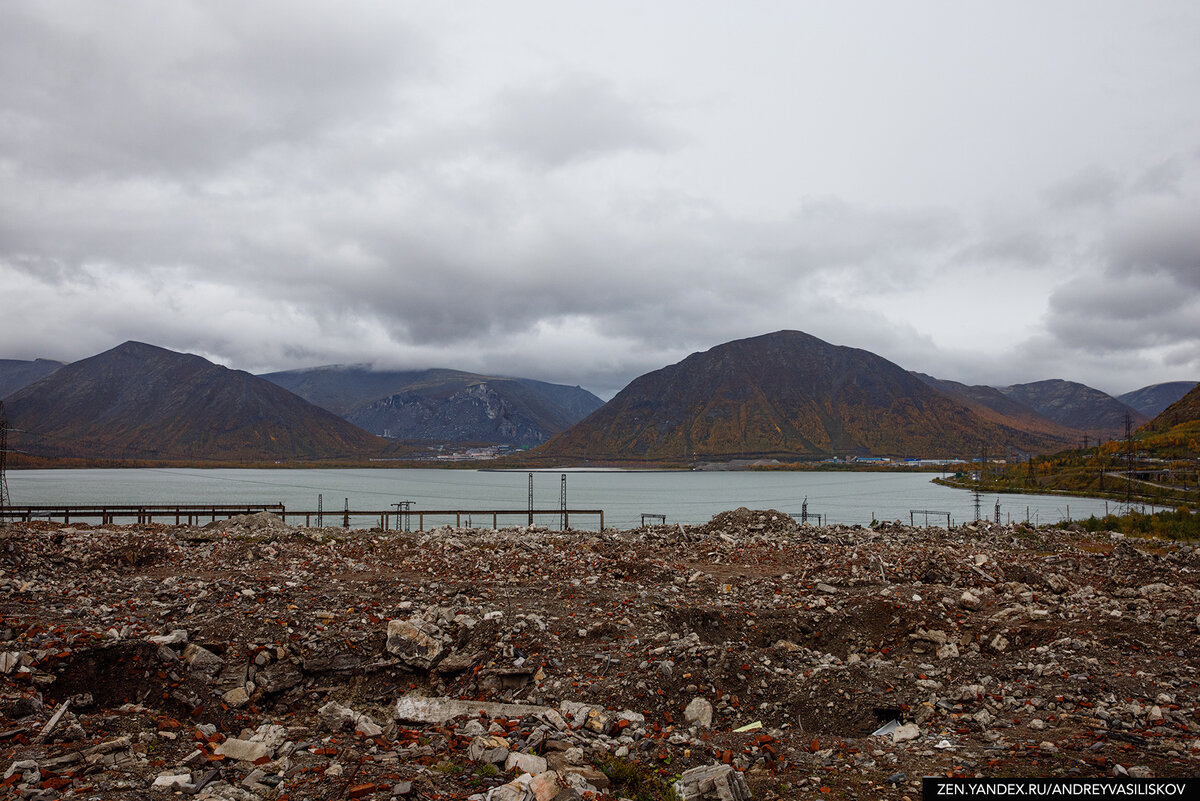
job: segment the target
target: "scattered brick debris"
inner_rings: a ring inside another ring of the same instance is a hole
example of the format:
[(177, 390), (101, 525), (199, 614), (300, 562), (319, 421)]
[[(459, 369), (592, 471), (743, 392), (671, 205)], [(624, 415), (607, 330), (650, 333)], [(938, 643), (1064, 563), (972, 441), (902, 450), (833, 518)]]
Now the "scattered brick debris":
[(557, 531), (538, 526), (494, 530), (445, 527), (418, 533), (292, 527), (257, 514), (203, 527), (0, 524), (0, 793), (35, 801), (187, 797), (225, 800), (442, 798), (481, 801), (653, 797), (767, 799), (811, 797), (916, 798), (922, 776), (1182, 776), (1200, 773), (1200, 553), (1190, 545), (1068, 530), (974, 523), (948, 530), (900, 525), (813, 527), (776, 511), (737, 509), (699, 526), (655, 526), (626, 531)]

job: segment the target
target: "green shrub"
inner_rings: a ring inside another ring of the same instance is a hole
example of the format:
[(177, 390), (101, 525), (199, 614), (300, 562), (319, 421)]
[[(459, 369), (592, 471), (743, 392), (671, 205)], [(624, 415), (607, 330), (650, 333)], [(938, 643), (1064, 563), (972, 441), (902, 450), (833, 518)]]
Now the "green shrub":
[(595, 766), (607, 776), (613, 784), (613, 794), (626, 796), (634, 801), (682, 801), (669, 783), (663, 781), (654, 770), (621, 758), (606, 755), (598, 758), (594, 762)]
[(1127, 535), (1191, 540), (1200, 538), (1200, 515), (1193, 514), (1187, 506), (1182, 506), (1173, 511), (1165, 511), (1147, 514), (1134, 511), (1124, 515), (1110, 515), (1100, 518), (1094, 516), (1079, 522), (1088, 532), (1107, 531), (1116, 531)]

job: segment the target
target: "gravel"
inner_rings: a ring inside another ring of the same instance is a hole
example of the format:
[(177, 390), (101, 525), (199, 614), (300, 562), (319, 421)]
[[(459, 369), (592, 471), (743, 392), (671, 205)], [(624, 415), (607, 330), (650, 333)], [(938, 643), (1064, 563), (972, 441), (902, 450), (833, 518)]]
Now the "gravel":
[(5, 789), (24, 799), (168, 797), (179, 791), (199, 799), (610, 798), (632, 796), (631, 775), (672, 784), (687, 798), (796, 798), (826, 790), (846, 797), (917, 798), (921, 776), (1179, 776), (1199, 773), (1200, 551), (1165, 542), (980, 522), (948, 530), (880, 522), (875, 528), (801, 525), (777, 511), (738, 509), (700, 525), (593, 532), (526, 527), (497, 530), (441, 528), (426, 532), (295, 528), (257, 516), (199, 528), (156, 525), (92, 527), (44, 522), (0, 525), (0, 761)]

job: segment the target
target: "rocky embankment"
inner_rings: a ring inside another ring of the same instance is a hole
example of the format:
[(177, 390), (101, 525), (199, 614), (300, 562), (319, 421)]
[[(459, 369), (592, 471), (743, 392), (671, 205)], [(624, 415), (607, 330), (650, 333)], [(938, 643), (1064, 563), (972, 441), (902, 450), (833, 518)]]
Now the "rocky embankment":
[(701, 525), (598, 532), (440, 529), (421, 533), (296, 529), (259, 515), (206, 527), (10, 525), (0, 531), (0, 788), (19, 798), (378, 799), (485, 799), (670, 798), (917, 798), (921, 776), (1193, 776), (1200, 772), (1200, 619), (1200, 553), (1187, 546), (1070, 531), (976, 524), (947, 531), (895, 525), (813, 528), (779, 513), (740, 509)]

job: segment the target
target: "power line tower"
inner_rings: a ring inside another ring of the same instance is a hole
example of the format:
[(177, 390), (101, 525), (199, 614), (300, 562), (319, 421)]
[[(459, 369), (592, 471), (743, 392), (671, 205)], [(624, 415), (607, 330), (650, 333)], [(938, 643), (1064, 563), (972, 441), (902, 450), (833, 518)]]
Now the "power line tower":
[(974, 491), (974, 520), (981, 520), (981, 489), (984, 479), (984, 473), (986, 462), (986, 446), (981, 448), (981, 454), (979, 466), (979, 471), (976, 479)]
[(566, 530), (567, 526), (567, 475), (565, 473), (561, 474), (560, 489), (560, 530)]
[(6, 471), (7, 467), (8, 443), (8, 421), (3, 402), (0, 400), (0, 521), (5, 521), (9, 519), (9, 509), (11, 505), (11, 499), (8, 488)]
[(396, 508), (397, 524), (397, 531), (403, 530), (405, 532), (410, 532), (410, 521), (412, 500), (406, 500), (391, 504)]
[(1131, 415), (1127, 411), (1124, 416), (1126, 448), (1126, 498), (1125, 505), (1127, 514), (1132, 512), (1133, 457), (1132, 424)]

